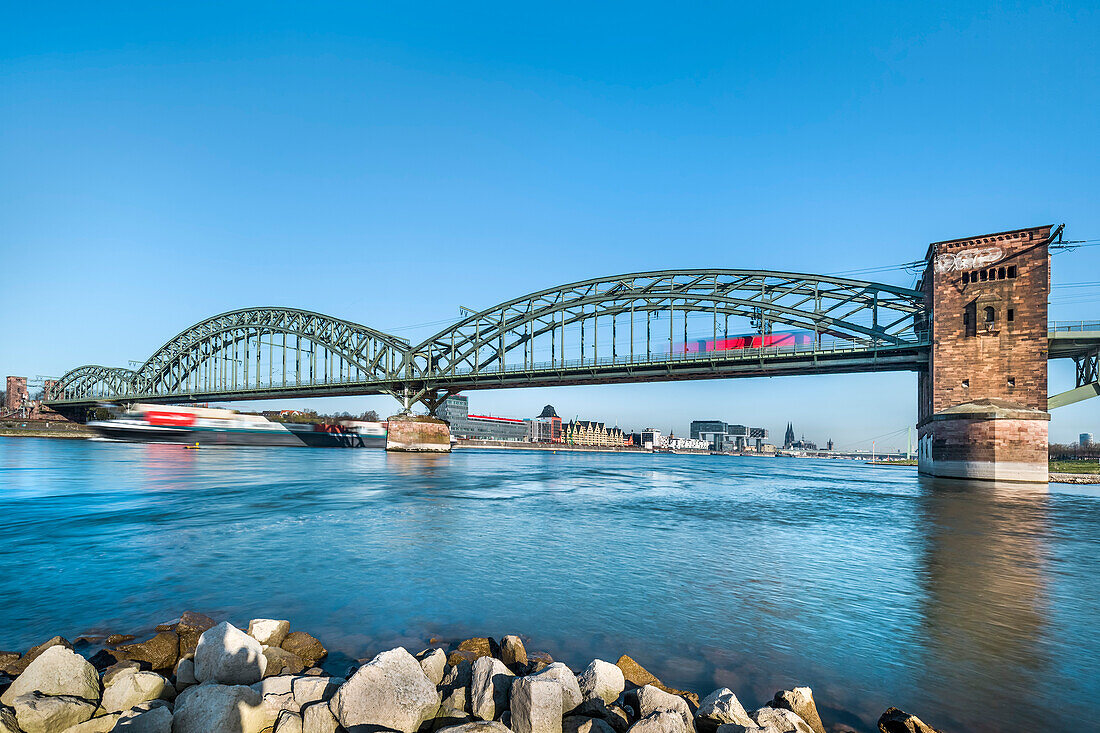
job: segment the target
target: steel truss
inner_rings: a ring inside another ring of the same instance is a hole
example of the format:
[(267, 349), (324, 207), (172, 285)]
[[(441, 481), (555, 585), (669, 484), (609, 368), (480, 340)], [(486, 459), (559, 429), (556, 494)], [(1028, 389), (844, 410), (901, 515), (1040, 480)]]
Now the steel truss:
[[(526, 295), (473, 314), (415, 346), (402, 339), (361, 325), (307, 311), (285, 308), (243, 309), (215, 316), (186, 329), (165, 344), (136, 371), (95, 366), (80, 367), (63, 376), (50, 402), (80, 404), (99, 400), (152, 401), (259, 398), (290, 395), (391, 394), (409, 406), (417, 400), (433, 408), (454, 391), (484, 387), (686, 379), (762, 374), (913, 369), (920, 361), (920, 350), (927, 345), (924, 298), (920, 291), (871, 282), (803, 274), (747, 270), (678, 270), (639, 273), (583, 281)], [(730, 318), (749, 320), (750, 326), (734, 324), (734, 333), (771, 334), (776, 327), (812, 334), (809, 342), (793, 348), (748, 348), (732, 352), (690, 353), (687, 342), (730, 337)]]

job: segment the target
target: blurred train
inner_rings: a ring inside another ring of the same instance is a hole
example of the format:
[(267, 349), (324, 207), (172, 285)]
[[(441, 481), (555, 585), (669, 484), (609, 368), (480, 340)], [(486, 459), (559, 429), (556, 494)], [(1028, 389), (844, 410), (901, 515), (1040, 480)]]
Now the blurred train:
[(814, 333), (810, 331), (791, 331), (787, 332), (775, 332), (767, 334), (752, 334), (732, 336), (716, 339), (705, 339), (691, 340), (682, 345), (681, 353), (700, 353), (726, 351), (754, 348), (775, 347), (791, 347), (807, 345), (812, 345), (814, 341)]

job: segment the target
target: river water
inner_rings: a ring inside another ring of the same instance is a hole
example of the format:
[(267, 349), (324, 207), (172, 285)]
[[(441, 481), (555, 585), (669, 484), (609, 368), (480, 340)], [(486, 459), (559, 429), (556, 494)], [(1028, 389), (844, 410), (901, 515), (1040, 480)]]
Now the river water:
[(243, 625), (252, 617), (287, 618), (334, 649), (334, 663), (401, 644), (423, 649), (429, 638), (516, 633), (574, 667), (628, 653), (672, 686), (706, 693), (719, 686), (730, 686), (750, 709), (768, 701), (775, 689), (810, 684), (825, 719), (870, 731), (882, 710), (894, 704), (948, 730), (1083, 730), (1094, 722), (1086, 702), (1100, 698), (1100, 494), (1095, 487), (1053, 486), (1043, 491), (930, 482), (910, 468), (878, 468), (847, 461), (511, 451), (462, 451), (442, 456), (387, 454), (381, 451), (268, 448), (183, 449), (177, 446), (0, 437), (0, 649), (24, 649), (55, 634), (138, 631), (193, 609)]

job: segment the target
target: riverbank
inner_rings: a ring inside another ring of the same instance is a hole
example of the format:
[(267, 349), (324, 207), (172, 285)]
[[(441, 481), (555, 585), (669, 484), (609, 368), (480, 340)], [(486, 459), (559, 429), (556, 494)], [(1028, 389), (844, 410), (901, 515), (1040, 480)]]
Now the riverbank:
[(29, 427), (25, 428), (15, 427), (0, 427), (0, 436), (15, 437), (54, 438), (71, 439), (84, 439), (94, 437), (97, 433), (81, 425), (60, 427)]
[[(823, 719), (810, 686), (780, 690), (750, 712), (728, 687), (705, 694), (669, 687), (629, 655), (622, 654), (614, 664), (596, 658), (581, 670), (554, 660), (548, 652), (526, 650), (531, 637), (430, 638), (422, 650), (394, 647), (368, 658), (352, 659), (334, 654), (308, 632), (292, 631), (289, 620), (254, 619), (240, 628), (204, 614), (189, 612), (157, 627), (152, 637), (138, 642), (132, 634), (88, 634), (70, 641), (58, 635), (22, 653), (0, 652), (0, 729), (94, 733), (129, 728), (177, 733), (389, 730), (410, 733), (447, 730), (451, 733), (699, 733), (758, 731), (765, 733), (848, 733), (871, 729), (870, 724), (823, 704)], [(880, 731), (937, 732), (918, 718), (891, 706), (876, 721)]]
[(531, 451), (568, 452), (603, 453), (650, 453), (654, 452), (640, 447), (630, 446), (588, 446), (561, 444), (534, 443), (519, 441), (500, 441), (465, 439), (458, 439), (455, 448), (468, 449), (501, 449)]

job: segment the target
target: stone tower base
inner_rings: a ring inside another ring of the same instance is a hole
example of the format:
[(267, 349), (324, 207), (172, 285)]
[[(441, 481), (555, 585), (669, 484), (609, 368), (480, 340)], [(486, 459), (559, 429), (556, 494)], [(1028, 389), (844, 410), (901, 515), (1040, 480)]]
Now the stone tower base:
[(1048, 433), (1049, 413), (1024, 407), (1016, 403), (997, 399), (982, 399), (955, 406), (935, 414), (918, 427), (919, 434), (918, 471), (931, 476), (964, 479), (1023, 482), (1047, 484), (1049, 478), (1048, 455)]
[(386, 450), (408, 452), (449, 452), (451, 448), (449, 427), (446, 422), (437, 418), (424, 416), (399, 415), (388, 418), (387, 441)]

